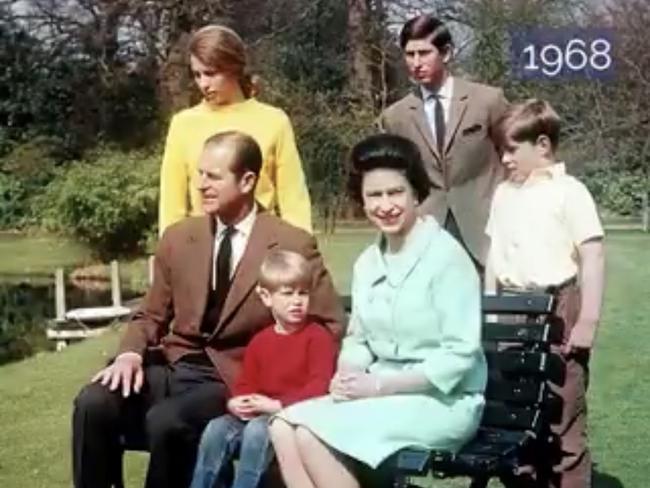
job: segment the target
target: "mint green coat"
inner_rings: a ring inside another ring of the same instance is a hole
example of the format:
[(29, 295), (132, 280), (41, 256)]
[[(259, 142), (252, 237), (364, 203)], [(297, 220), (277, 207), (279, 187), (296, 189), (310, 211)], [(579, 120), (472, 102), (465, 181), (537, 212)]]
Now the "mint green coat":
[(483, 393), (486, 382), (486, 363), (481, 347), (480, 283), (473, 264), (459, 244), (429, 216), (418, 219), (400, 252), (386, 260), (379, 243), (372, 244), (360, 256), (354, 266), (352, 290), (353, 307), (348, 334), (343, 343), (338, 363), (353, 363), (381, 376), (412, 370), (423, 372), (431, 385), (423, 391), (334, 403), (330, 395), (295, 404), (277, 415), (292, 424), (305, 426), (332, 448), (374, 467), (397, 450), (411, 446), (456, 451), (473, 436), (479, 424), (484, 402)]

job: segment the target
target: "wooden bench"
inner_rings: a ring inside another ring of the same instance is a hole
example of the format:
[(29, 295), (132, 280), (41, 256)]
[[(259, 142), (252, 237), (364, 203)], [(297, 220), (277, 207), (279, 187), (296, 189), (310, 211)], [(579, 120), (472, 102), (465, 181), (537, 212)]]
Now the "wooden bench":
[[(563, 372), (560, 360), (550, 352), (550, 345), (561, 340), (561, 325), (549, 320), (554, 304), (552, 295), (484, 296), (482, 303), (483, 315), (498, 314), (502, 322), (483, 322), (483, 342), (488, 365), (488, 380), (485, 408), (478, 434), (457, 453), (412, 449), (402, 450), (390, 458), (362, 484), (374, 487), (409, 488), (409, 477), (421, 477), (431, 474), (438, 478), (463, 476), (471, 478), (470, 488), (484, 488), (492, 477), (498, 477), (505, 486), (521, 488), (525, 486), (517, 475), (522, 468), (539, 462), (550, 439), (549, 423), (557, 408), (557, 399), (552, 398), (546, 382), (551, 379), (560, 384)], [(144, 436), (123, 439), (124, 450), (148, 450)], [(123, 488), (121, 462), (115, 474), (115, 488)], [(155, 362), (161, 360), (159, 351), (146, 360)], [(347, 312), (351, 307), (350, 297), (343, 297)], [(502, 317), (515, 317), (519, 320), (506, 320)]]
[(520, 474), (533, 464), (538, 471), (538, 481), (549, 468), (540, 464), (549, 460), (545, 452), (552, 440), (549, 426), (559, 413), (560, 400), (552, 395), (547, 384), (548, 379), (560, 383), (564, 380), (561, 359), (550, 352), (551, 344), (561, 342), (561, 324), (556, 323), (550, 318), (555, 299), (550, 295), (483, 296), (482, 307), (484, 316), (498, 314), (499, 322), (483, 321), (483, 343), (488, 365), (488, 383), (486, 393), (486, 403), (478, 434), (457, 453), (412, 449), (405, 449), (392, 456), (381, 467), (383, 485), (395, 488), (409, 488), (409, 477), (432, 475), (439, 478), (464, 476), (471, 479), (470, 488), (485, 488), (491, 478), (499, 478), (504, 486), (521, 488), (532, 482)]

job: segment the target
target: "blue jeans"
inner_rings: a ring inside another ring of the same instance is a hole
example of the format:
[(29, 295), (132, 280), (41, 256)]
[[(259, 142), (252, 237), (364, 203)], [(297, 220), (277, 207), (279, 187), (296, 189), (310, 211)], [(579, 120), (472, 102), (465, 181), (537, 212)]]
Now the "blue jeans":
[(239, 451), (239, 462), (235, 471), (235, 477), (231, 488), (256, 488), (262, 476), (272, 460), (273, 454), (268, 432), (268, 415), (261, 415), (245, 422), (230, 414), (226, 414), (210, 421), (202, 435), (192, 481), (191, 488), (227, 488), (225, 477), (229, 471), (227, 468)]

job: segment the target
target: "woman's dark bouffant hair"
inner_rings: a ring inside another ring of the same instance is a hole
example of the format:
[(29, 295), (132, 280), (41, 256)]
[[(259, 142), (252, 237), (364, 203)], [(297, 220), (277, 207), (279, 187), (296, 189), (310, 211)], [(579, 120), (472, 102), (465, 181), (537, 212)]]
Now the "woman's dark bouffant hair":
[(418, 202), (422, 202), (430, 193), (431, 182), (424, 168), (418, 147), (411, 141), (400, 136), (389, 134), (377, 134), (368, 137), (356, 144), (351, 151), (350, 160), (351, 165), (348, 182), (348, 190), (351, 197), (359, 204), (363, 205), (362, 184), (364, 174), (375, 169), (391, 169), (399, 171), (403, 174), (412, 187)]

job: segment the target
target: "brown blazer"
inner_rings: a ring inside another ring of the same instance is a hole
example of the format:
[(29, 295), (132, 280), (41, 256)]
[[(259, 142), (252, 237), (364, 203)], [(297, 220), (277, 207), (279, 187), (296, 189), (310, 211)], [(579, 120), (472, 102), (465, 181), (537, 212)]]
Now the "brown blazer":
[(327, 326), (339, 340), (343, 334), (343, 310), (328, 272), (325, 268), (314, 237), (263, 210), (257, 214), (246, 249), (236, 270), (219, 322), (210, 336), (203, 336), (200, 329), (206, 306), (211, 273), (214, 236), (209, 216), (189, 217), (167, 229), (159, 244), (155, 258), (154, 280), (141, 307), (127, 327), (119, 348), (119, 353), (133, 351), (143, 355), (146, 347), (161, 344), (167, 361), (173, 363), (189, 352), (197, 352), (205, 349), (225, 383), (231, 386), (241, 366), (244, 348), (255, 333), (272, 322), (269, 310), (263, 305), (254, 290), (261, 262), (268, 250), (277, 247), (301, 252), (313, 266), (313, 286), (310, 304), (310, 314), (319, 322)]
[(431, 194), (421, 205), (421, 211), (432, 214), (442, 226), (450, 208), (468, 248), (478, 262), (485, 263), (488, 241), (485, 231), (491, 200), (495, 187), (505, 176), (492, 136), (493, 128), (507, 108), (507, 102), (501, 89), (468, 81), (455, 77), (443, 155), (439, 154), (431, 129), (426, 117), (419, 87), (386, 109), (380, 116), (379, 123), (382, 130), (408, 138), (418, 145), (433, 187)]

